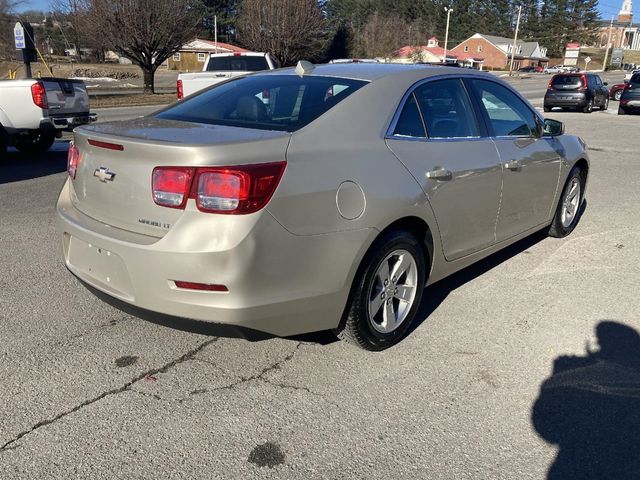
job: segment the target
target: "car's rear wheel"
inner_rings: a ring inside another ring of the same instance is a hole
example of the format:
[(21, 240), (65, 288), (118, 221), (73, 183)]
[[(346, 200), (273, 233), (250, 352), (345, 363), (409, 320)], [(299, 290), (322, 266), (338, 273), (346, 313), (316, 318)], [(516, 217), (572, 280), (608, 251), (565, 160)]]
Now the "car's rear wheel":
[(46, 152), (53, 144), (55, 140), (55, 134), (51, 133), (38, 132), (22, 138), (17, 142), (16, 147), (20, 152), (27, 154), (39, 153)]
[(601, 108), (604, 112), (605, 111), (608, 109), (609, 103), (609, 99), (610, 98), (606, 97), (603, 104)]
[(613, 96), (614, 100), (619, 101), (621, 98), (622, 94), (622, 90), (616, 90)]
[(567, 236), (571, 233), (579, 221), (584, 194), (584, 188), (586, 184), (586, 173), (582, 168), (575, 167), (570, 173), (566, 182), (552, 222), (549, 231), (549, 235), (553, 237), (560, 238)]
[(543, 108), (544, 112), (551, 112), (551, 107), (544, 105)]
[(586, 113), (590, 113), (593, 111), (594, 103), (593, 98), (590, 98), (586, 106), (583, 108), (583, 112)]
[(618, 110), (618, 115), (626, 115), (626, 111), (621, 107), (619, 107)]
[(391, 347), (403, 338), (413, 321), (420, 304), (425, 283), (426, 267), (424, 248), (414, 236), (404, 231), (392, 231), (379, 238), (363, 261), (355, 280), (345, 312), (344, 327), (339, 333), (339, 337), (366, 350), (379, 351)]

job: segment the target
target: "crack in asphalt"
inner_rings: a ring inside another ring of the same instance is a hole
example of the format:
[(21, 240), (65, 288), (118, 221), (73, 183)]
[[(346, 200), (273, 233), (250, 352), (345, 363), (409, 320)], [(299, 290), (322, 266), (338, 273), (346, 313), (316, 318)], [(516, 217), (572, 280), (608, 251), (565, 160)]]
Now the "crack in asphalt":
[[(305, 342), (299, 342), (291, 353), (287, 355), (284, 359), (278, 361), (264, 368), (260, 373), (247, 377), (239, 376), (240, 379), (228, 385), (209, 390), (206, 393), (224, 390), (230, 390), (235, 388), (240, 385), (253, 381), (260, 381), (272, 386), (279, 388), (296, 390), (306, 392), (310, 394), (321, 398), (328, 403), (337, 407), (340, 406), (335, 403), (327, 399), (325, 395), (314, 391), (307, 387), (288, 384), (281, 382), (272, 381), (265, 376), (272, 371), (280, 370), (285, 364), (293, 359), (298, 351), (304, 345), (308, 344)], [(226, 373), (231, 373), (212, 362), (204, 359), (194, 358), (193, 361), (207, 363)], [(188, 399), (182, 399), (179, 401), (185, 401)]]
[(191, 359), (206, 347), (218, 341), (218, 337), (206, 341), (178, 358), (158, 368), (154, 368), (139, 375), (130, 381), (118, 388), (109, 390), (89, 400), (85, 401), (70, 409), (57, 415), (52, 418), (41, 421), (32, 426), (31, 428), (20, 433), (10, 440), (0, 446), (0, 453), (17, 448), (16, 444), (19, 440), (42, 427), (50, 425), (68, 416), (109, 396), (118, 394), (131, 390), (132, 385), (148, 376), (166, 372), (175, 366)]

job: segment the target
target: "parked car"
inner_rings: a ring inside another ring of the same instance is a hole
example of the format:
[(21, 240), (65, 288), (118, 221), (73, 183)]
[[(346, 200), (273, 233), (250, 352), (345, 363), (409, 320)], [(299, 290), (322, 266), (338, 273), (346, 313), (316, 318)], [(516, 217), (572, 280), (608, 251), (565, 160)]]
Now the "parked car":
[(0, 81), (0, 158), (4, 156), (7, 146), (14, 146), (23, 153), (36, 153), (48, 150), (54, 142), (56, 137), (60, 137), (64, 131), (70, 131), (77, 126), (86, 124), (96, 120), (97, 116), (89, 112), (89, 100), (85, 85), (82, 81), (54, 78), (44, 78), (40, 79), (14, 80)]
[(559, 65), (555, 66), (548, 66), (543, 69), (543, 73), (548, 74), (553, 74), (562, 73), (563, 71), (563, 67), (562, 65)]
[(629, 81), (633, 76), (634, 75), (640, 73), (640, 69), (635, 69), (625, 74), (624, 81), (625, 83)]
[(216, 84), (238, 76), (246, 75), (257, 71), (266, 70), (272, 70), (279, 67), (277, 60), (267, 53), (251, 52), (238, 52), (234, 53), (211, 54), (205, 63), (202, 72), (179, 74), (177, 81), (177, 97), (180, 99)]
[(541, 67), (531, 66), (525, 66), (527, 67), (522, 67), (518, 69), (518, 72), (525, 73), (537, 73), (540, 71), (537, 69)]
[(561, 122), (545, 119), (510, 85), (492, 75), (463, 69), (385, 64), (331, 64), (314, 66), (306, 62), (292, 68), (235, 78), (145, 117), (131, 121), (97, 124), (76, 129), (68, 160), (68, 177), (57, 202), (57, 218), (67, 269), (118, 306), (205, 321), (242, 326), (280, 336), (327, 329), (365, 349), (380, 350), (395, 344), (408, 332), (419, 308), (425, 287), (537, 231), (544, 230), (554, 237), (568, 236), (579, 221), (589, 168), (585, 142), (565, 133)]
[(633, 75), (625, 85), (621, 95), (618, 111), (619, 116), (629, 113), (636, 112), (640, 109), (640, 73), (638, 73)]
[(591, 113), (594, 107), (598, 107), (602, 110), (607, 110), (609, 102), (609, 92), (607, 88), (607, 83), (602, 81), (598, 75), (589, 73), (573, 74), (556, 74), (549, 82), (547, 91), (544, 98), (543, 108), (545, 112), (550, 112), (553, 107), (561, 107), (565, 109), (577, 108), (581, 109), (586, 113)]
[(625, 83), (621, 83), (623, 84), (615, 84), (610, 87), (609, 88), (609, 98), (614, 100), (619, 101), (622, 95), (623, 90), (625, 89), (627, 84)]

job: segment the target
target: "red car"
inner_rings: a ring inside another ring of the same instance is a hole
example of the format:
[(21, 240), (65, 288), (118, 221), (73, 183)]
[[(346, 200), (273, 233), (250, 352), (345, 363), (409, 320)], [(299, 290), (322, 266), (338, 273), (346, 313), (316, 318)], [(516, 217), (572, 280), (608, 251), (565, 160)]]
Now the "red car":
[(609, 98), (614, 100), (619, 101), (622, 95), (624, 89), (626, 88), (627, 84), (625, 83), (620, 83), (622, 84), (618, 84), (612, 85), (609, 89)]

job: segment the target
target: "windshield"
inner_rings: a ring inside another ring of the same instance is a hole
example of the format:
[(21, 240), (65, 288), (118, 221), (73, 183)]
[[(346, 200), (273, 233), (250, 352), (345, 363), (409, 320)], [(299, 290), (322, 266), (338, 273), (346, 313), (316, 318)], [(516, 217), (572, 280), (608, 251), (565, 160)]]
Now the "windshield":
[(207, 67), (207, 71), (255, 71), (268, 70), (269, 66), (265, 57), (263, 56), (227, 56), (225, 57), (210, 57)]
[(344, 99), (365, 85), (366, 81), (331, 77), (283, 75), (256, 75), (242, 77), (216, 85), (155, 115), (155, 118), (199, 123), (291, 132), (300, 129), (320, 116)]

